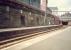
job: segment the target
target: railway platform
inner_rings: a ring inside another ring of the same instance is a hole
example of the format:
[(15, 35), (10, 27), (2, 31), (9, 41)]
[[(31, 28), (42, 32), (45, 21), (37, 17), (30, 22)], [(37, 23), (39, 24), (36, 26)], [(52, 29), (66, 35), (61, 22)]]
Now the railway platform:
[(24, 40), (17, 44), (15, 44), (11, 46), (1, 49), (2, 50), (71, 50), (71, 32), (70, 34), (71, 30), (71, 26), (67, 26), (66, 28), (53, 31), (49, 32), (48, 31), (48, 35), (47, 32), (44, 34), (39, 35), (32, 38), (28, 40), (24, 41)]

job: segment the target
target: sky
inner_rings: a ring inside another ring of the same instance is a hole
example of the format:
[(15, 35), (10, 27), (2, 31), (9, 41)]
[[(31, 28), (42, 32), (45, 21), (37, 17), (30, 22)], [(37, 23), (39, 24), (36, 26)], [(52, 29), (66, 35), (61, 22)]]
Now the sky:
[(51, 7), (56, 7), (57, 6), (59, 10), (70, 10), (71, 8), (71, 0), (48, 0), (48, 6)]
[[(61, 11), (70, 11), (71, 9), (71, 0), (48, 0), (48, 7), (58, 7), (58, 10)], [(60, 15), (66, 13), (64, 12), (59, 12), (58, 14)]]

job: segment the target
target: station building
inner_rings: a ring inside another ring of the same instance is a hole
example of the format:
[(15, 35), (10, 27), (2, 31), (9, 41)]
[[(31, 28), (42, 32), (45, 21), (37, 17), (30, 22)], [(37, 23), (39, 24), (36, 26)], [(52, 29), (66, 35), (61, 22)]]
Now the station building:
[(45, 11), (41, 10), (40, 7), (40, 3), (41, 5), (40, 0), (0, 0), (0, 28), (9, 28), (7, 27), (11, 28), (16, 27), (31, 26), (41, 26), (46, 25), (44, 23)]

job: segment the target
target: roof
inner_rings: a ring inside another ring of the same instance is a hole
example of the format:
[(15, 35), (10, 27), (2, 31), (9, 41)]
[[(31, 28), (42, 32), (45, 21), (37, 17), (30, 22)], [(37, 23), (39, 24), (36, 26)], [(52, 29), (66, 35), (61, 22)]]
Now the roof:
[(60, 16), (71, 16), (71, 13), (67, 12), (69, 13), (66, 13)]
[(29, 9), (35, 10), (42, 13), (46, 13), (45, 12), (37, 8), (32, 6), (33, 5), (29, 5), (25, 3), (22, 3), (16, 0), (0, 0), (0, 5), (3, 4), (12, 6), (16, 7), (13, 5), (16, 5), (18, 7), (25, 7)]
[(56, 7), (48, 7), (52, 10), (58, 10), (58, 8)]
[(33, 10), (36, 10), (41, 12), (43, 13), (45, 12), (31, 5), (24, 3), (20, 2), (16, 0), (10, 0), (10, 1), (21, 5)]

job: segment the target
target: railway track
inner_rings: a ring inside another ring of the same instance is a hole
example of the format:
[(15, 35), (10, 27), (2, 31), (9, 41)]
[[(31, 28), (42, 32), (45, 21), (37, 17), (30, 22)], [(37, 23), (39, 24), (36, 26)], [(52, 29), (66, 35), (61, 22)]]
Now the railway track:
[[(61, 29), (63, 27), (61, 26), (48, 26), (44, 27), (40, 26), (42, 27), (33, 27), (23, 28), (11, 29), (7, 30), (9, 29), (4, 30), (6, 29), (1, 29), (0, 32), (0, 48), (8, 47), (8, 46), (18, 43), (23, 40), (28, 39), (32, 37), (40, 34), (44, 34), (46, 32), (55, 31), (53, 30)], [(63, 28), (65, 28), (64, 26)]]

